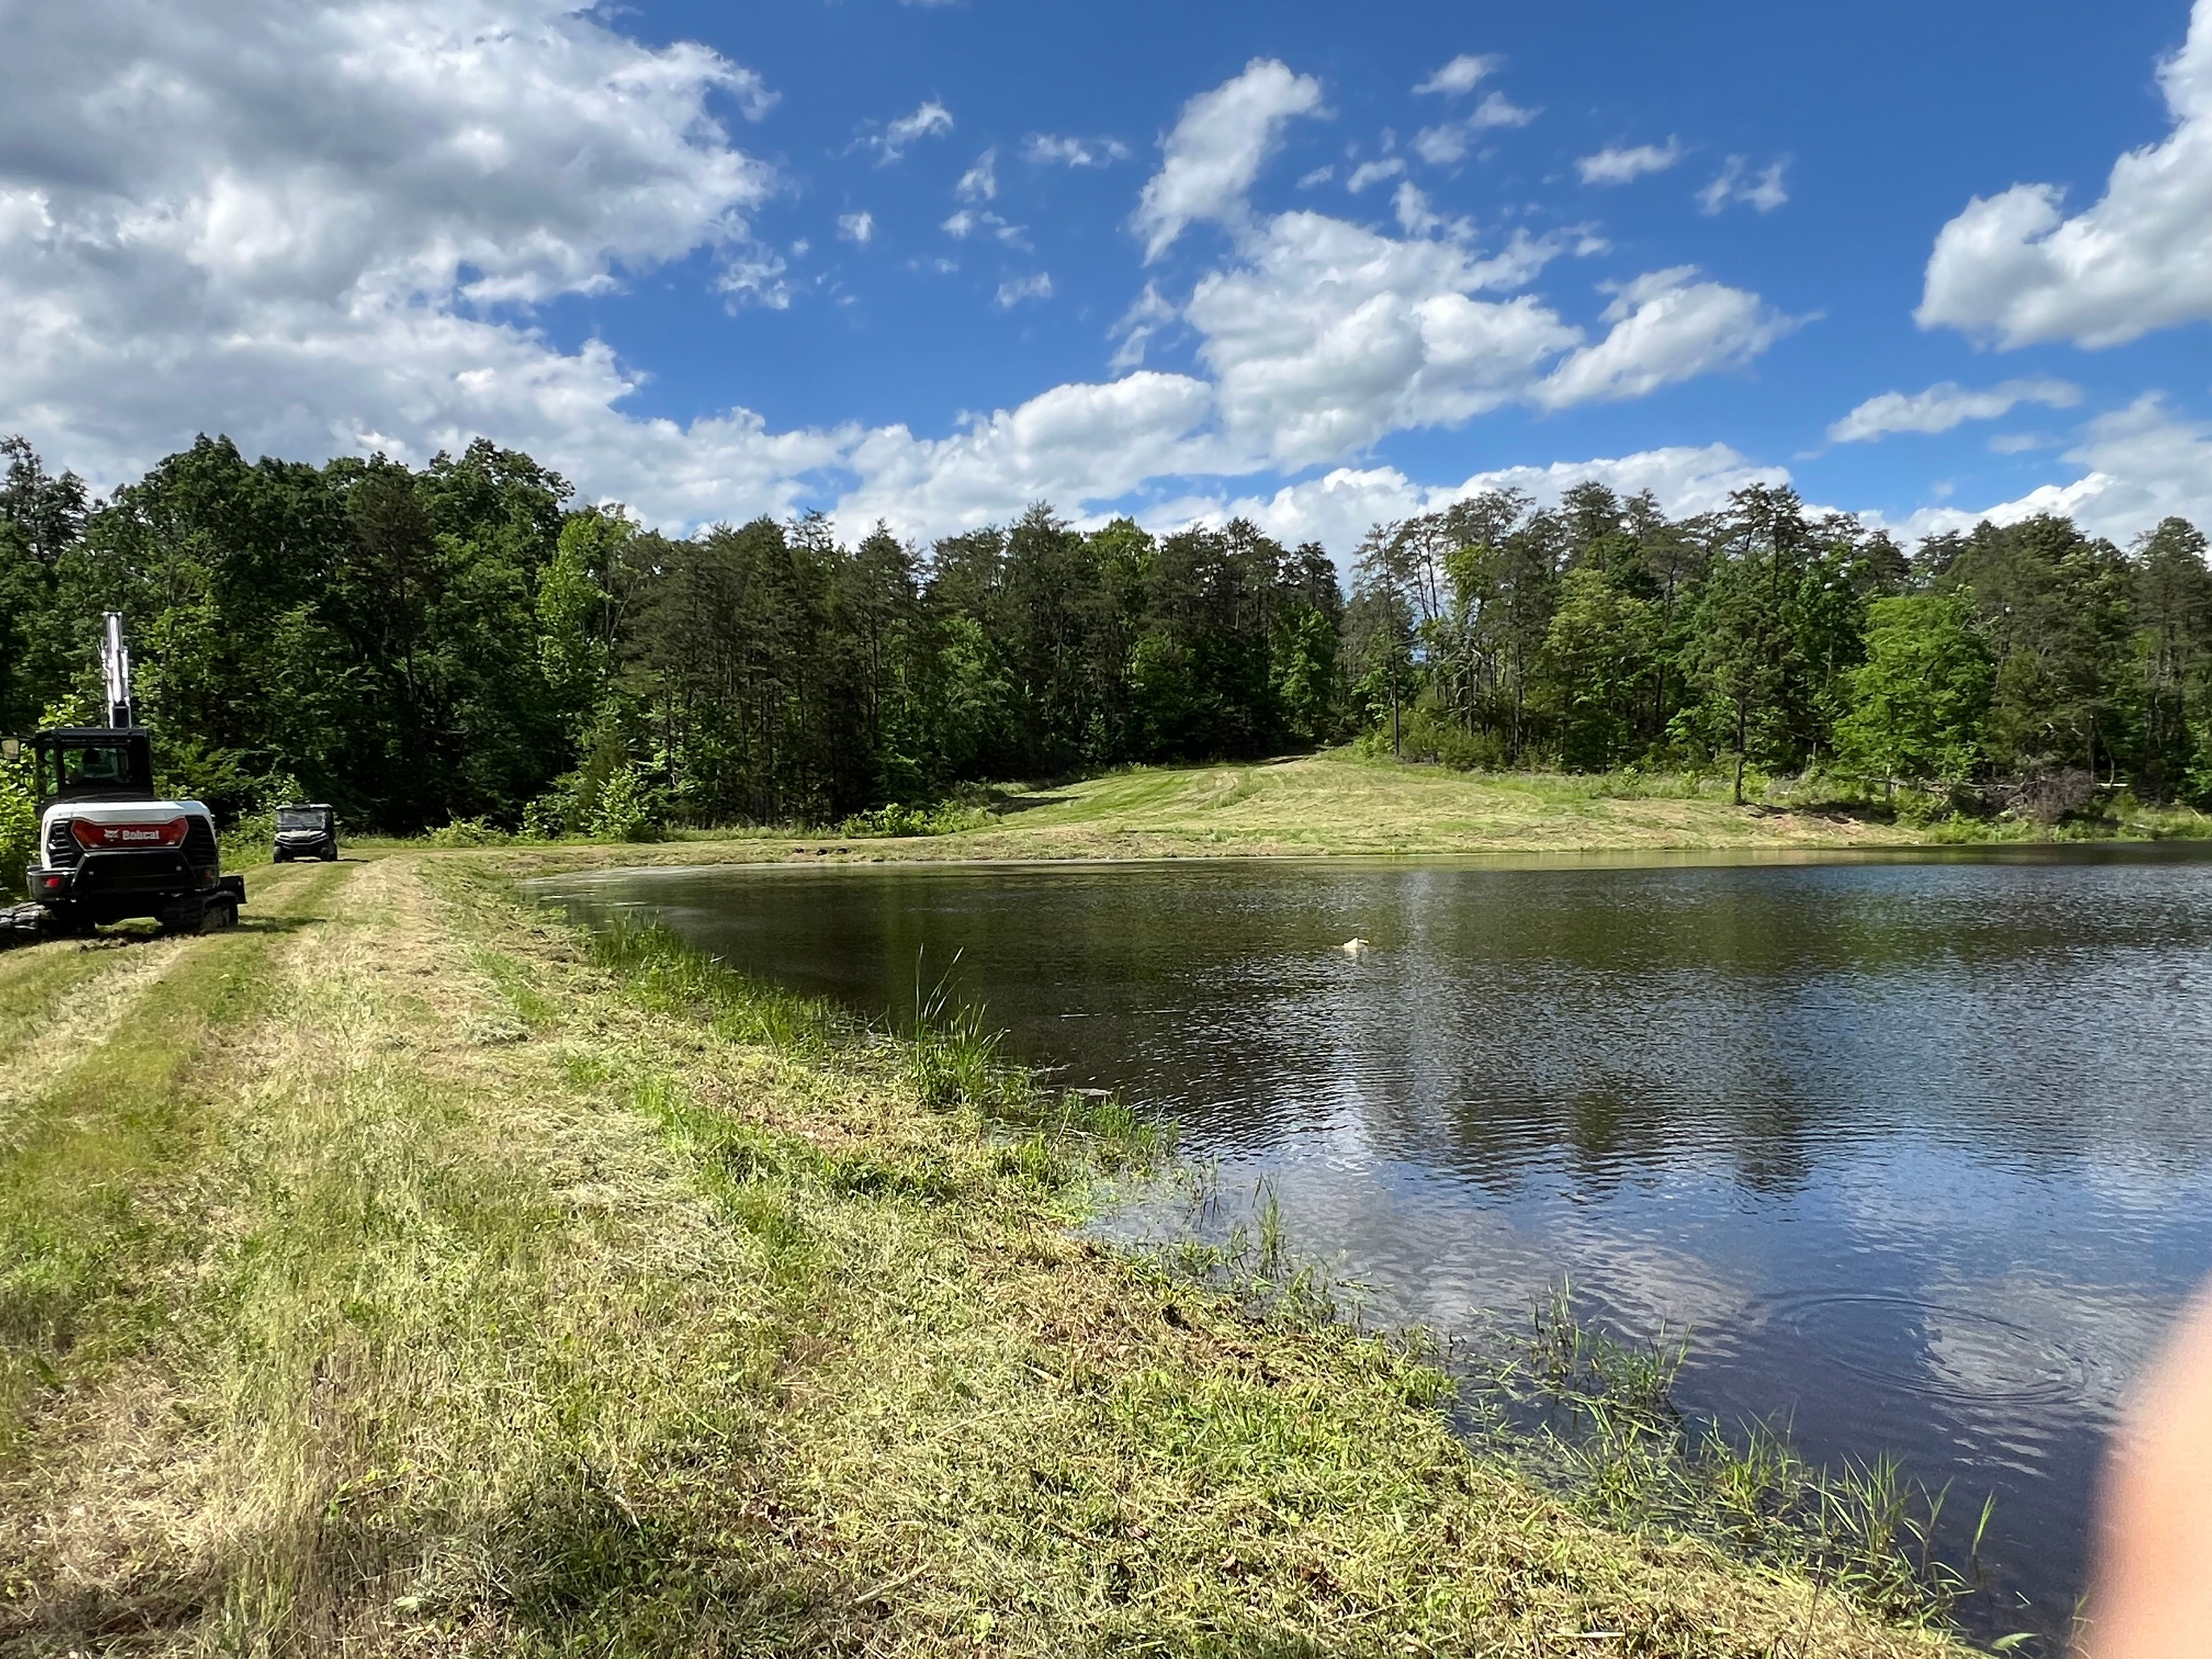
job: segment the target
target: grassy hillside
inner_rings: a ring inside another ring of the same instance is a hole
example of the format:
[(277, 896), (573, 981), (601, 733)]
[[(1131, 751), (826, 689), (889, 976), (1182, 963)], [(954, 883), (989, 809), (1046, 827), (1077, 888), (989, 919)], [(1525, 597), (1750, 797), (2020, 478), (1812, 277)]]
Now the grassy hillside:
[(1079, 855), (1189, 852), (1358, 853), (1866, 845), (1906, 841), (1908, 833), (1844, 814), (1735, 807), (1726, 781), (1468, 774), (1362, 758), (1343, 750), (1250, 765), (1138, 769), (1008, 799), (1009, 811), (991, 829), (959, 837), (991, 855)]
[[(228, 935), (41, 945), (0, 958), (0, 1650), (29, 1653), (635, 1654), (951, 1653), (1900, 1655), (1944, 1650), (1937, 1638), (1887, 1627), (1844, 1596), (1661, 1531), (1609, 1530), (1453, 1437), (1438, 1372), (1341, 1326), (1267, 1317), (1072, 1236), (1093, 1171), (1118, 1150), (976, 1065), (960, 1043), (895, 1044), (651, 946), (598, 951), (503, 898), (491, 854), (410, 854), (257, 874), (247, 926)], [(1085, 824), (1084, 795), (1042, 810)]]

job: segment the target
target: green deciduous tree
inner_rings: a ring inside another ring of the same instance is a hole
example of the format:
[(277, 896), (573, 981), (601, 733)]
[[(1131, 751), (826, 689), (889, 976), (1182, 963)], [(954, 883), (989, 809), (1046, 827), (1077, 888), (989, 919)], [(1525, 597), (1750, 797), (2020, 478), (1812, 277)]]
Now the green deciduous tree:
[(1969, 604), (1957, 595), (1919, 594), (1880, 598), (1870, 607), (1865, 662), (1850, 673), (1848, 710), (1835, 727), (1838, 759), (1847, 769), (1885, 782), (1949, 783), (1970, 779), (1982, 758), (1982, 736), (1995, 681), (1995, 663)]

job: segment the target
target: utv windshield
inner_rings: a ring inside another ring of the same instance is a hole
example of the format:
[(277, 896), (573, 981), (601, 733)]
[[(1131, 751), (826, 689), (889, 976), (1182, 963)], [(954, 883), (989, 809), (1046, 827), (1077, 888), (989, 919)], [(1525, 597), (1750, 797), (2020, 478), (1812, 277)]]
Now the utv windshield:
[(281, 831), (306, 831), (322, 832), (327, 828), (328, 814), (324, 809), (307, 807), (279, 808), (276, 816), (276, 827)]

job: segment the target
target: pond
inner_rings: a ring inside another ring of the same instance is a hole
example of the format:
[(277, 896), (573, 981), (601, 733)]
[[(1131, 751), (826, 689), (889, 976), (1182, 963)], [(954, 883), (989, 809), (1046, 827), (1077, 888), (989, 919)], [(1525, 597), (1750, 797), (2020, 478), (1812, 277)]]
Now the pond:
[(1966, 1528), (1994, 1493), (1978, 1626), (2063, 1629), (2084, 1577), (2087, 1503), (2098, 1455), (2125, 1390), (2212, 1256), (2212, 858), (2183, 848), (1905, 856), (707, 868), (557, 878), (539, 890), (587, 921), (640, 908), (732, 963), (881, 1018), (911, 1013), (918, 971), (984, 1002), (1018, 1055), (1068, 1084), (1113, 1088), (1178, 1122), (1185, 1155), (1217, 1163), (1223, 1193), (1274, 1191), (1291, 1247), (1370, 1285), (1376, 1314), (1451, 1332), (1490, 1327), (1567, 1279), (1583, 1316), (1630, 1340), (1686, 1331), (1692, 1347), (1676, 1396), (1698, 1415), (1784, 1425), (1802, 1453), (1829, 1463), (1893, 1451)]

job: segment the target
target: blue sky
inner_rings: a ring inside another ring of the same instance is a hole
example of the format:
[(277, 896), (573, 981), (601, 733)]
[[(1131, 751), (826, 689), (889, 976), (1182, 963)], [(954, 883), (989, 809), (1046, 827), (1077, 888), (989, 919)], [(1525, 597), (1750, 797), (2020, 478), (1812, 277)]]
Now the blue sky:
[(816, 507), (924, 536), (1010, 515), (1041, 495), (1085, 522), (1124, 509), (1159, 525), (1240, 511), (1345, 554), (1364, 526), (1498, 481), (1547, 492), (1592, 475), (1694, 510), (1754, 477), (1915, 532), (2049, 506), (2123, 539), (2171, 511), (2212, 520), (2206, 331), (2212, 308), (2212, 0), (2193, 38), (2189, 4), (1554, 5), (1547, 8), (798, 0), (774, 8), (645, 2), (580, 11), (559, 0), (90, 1), (82, 15), (0, 21), (0, 422), (107, 486), (205, 428), (294, 457), (379, 448), (415, 460), (483, 430), (669, 526)]

